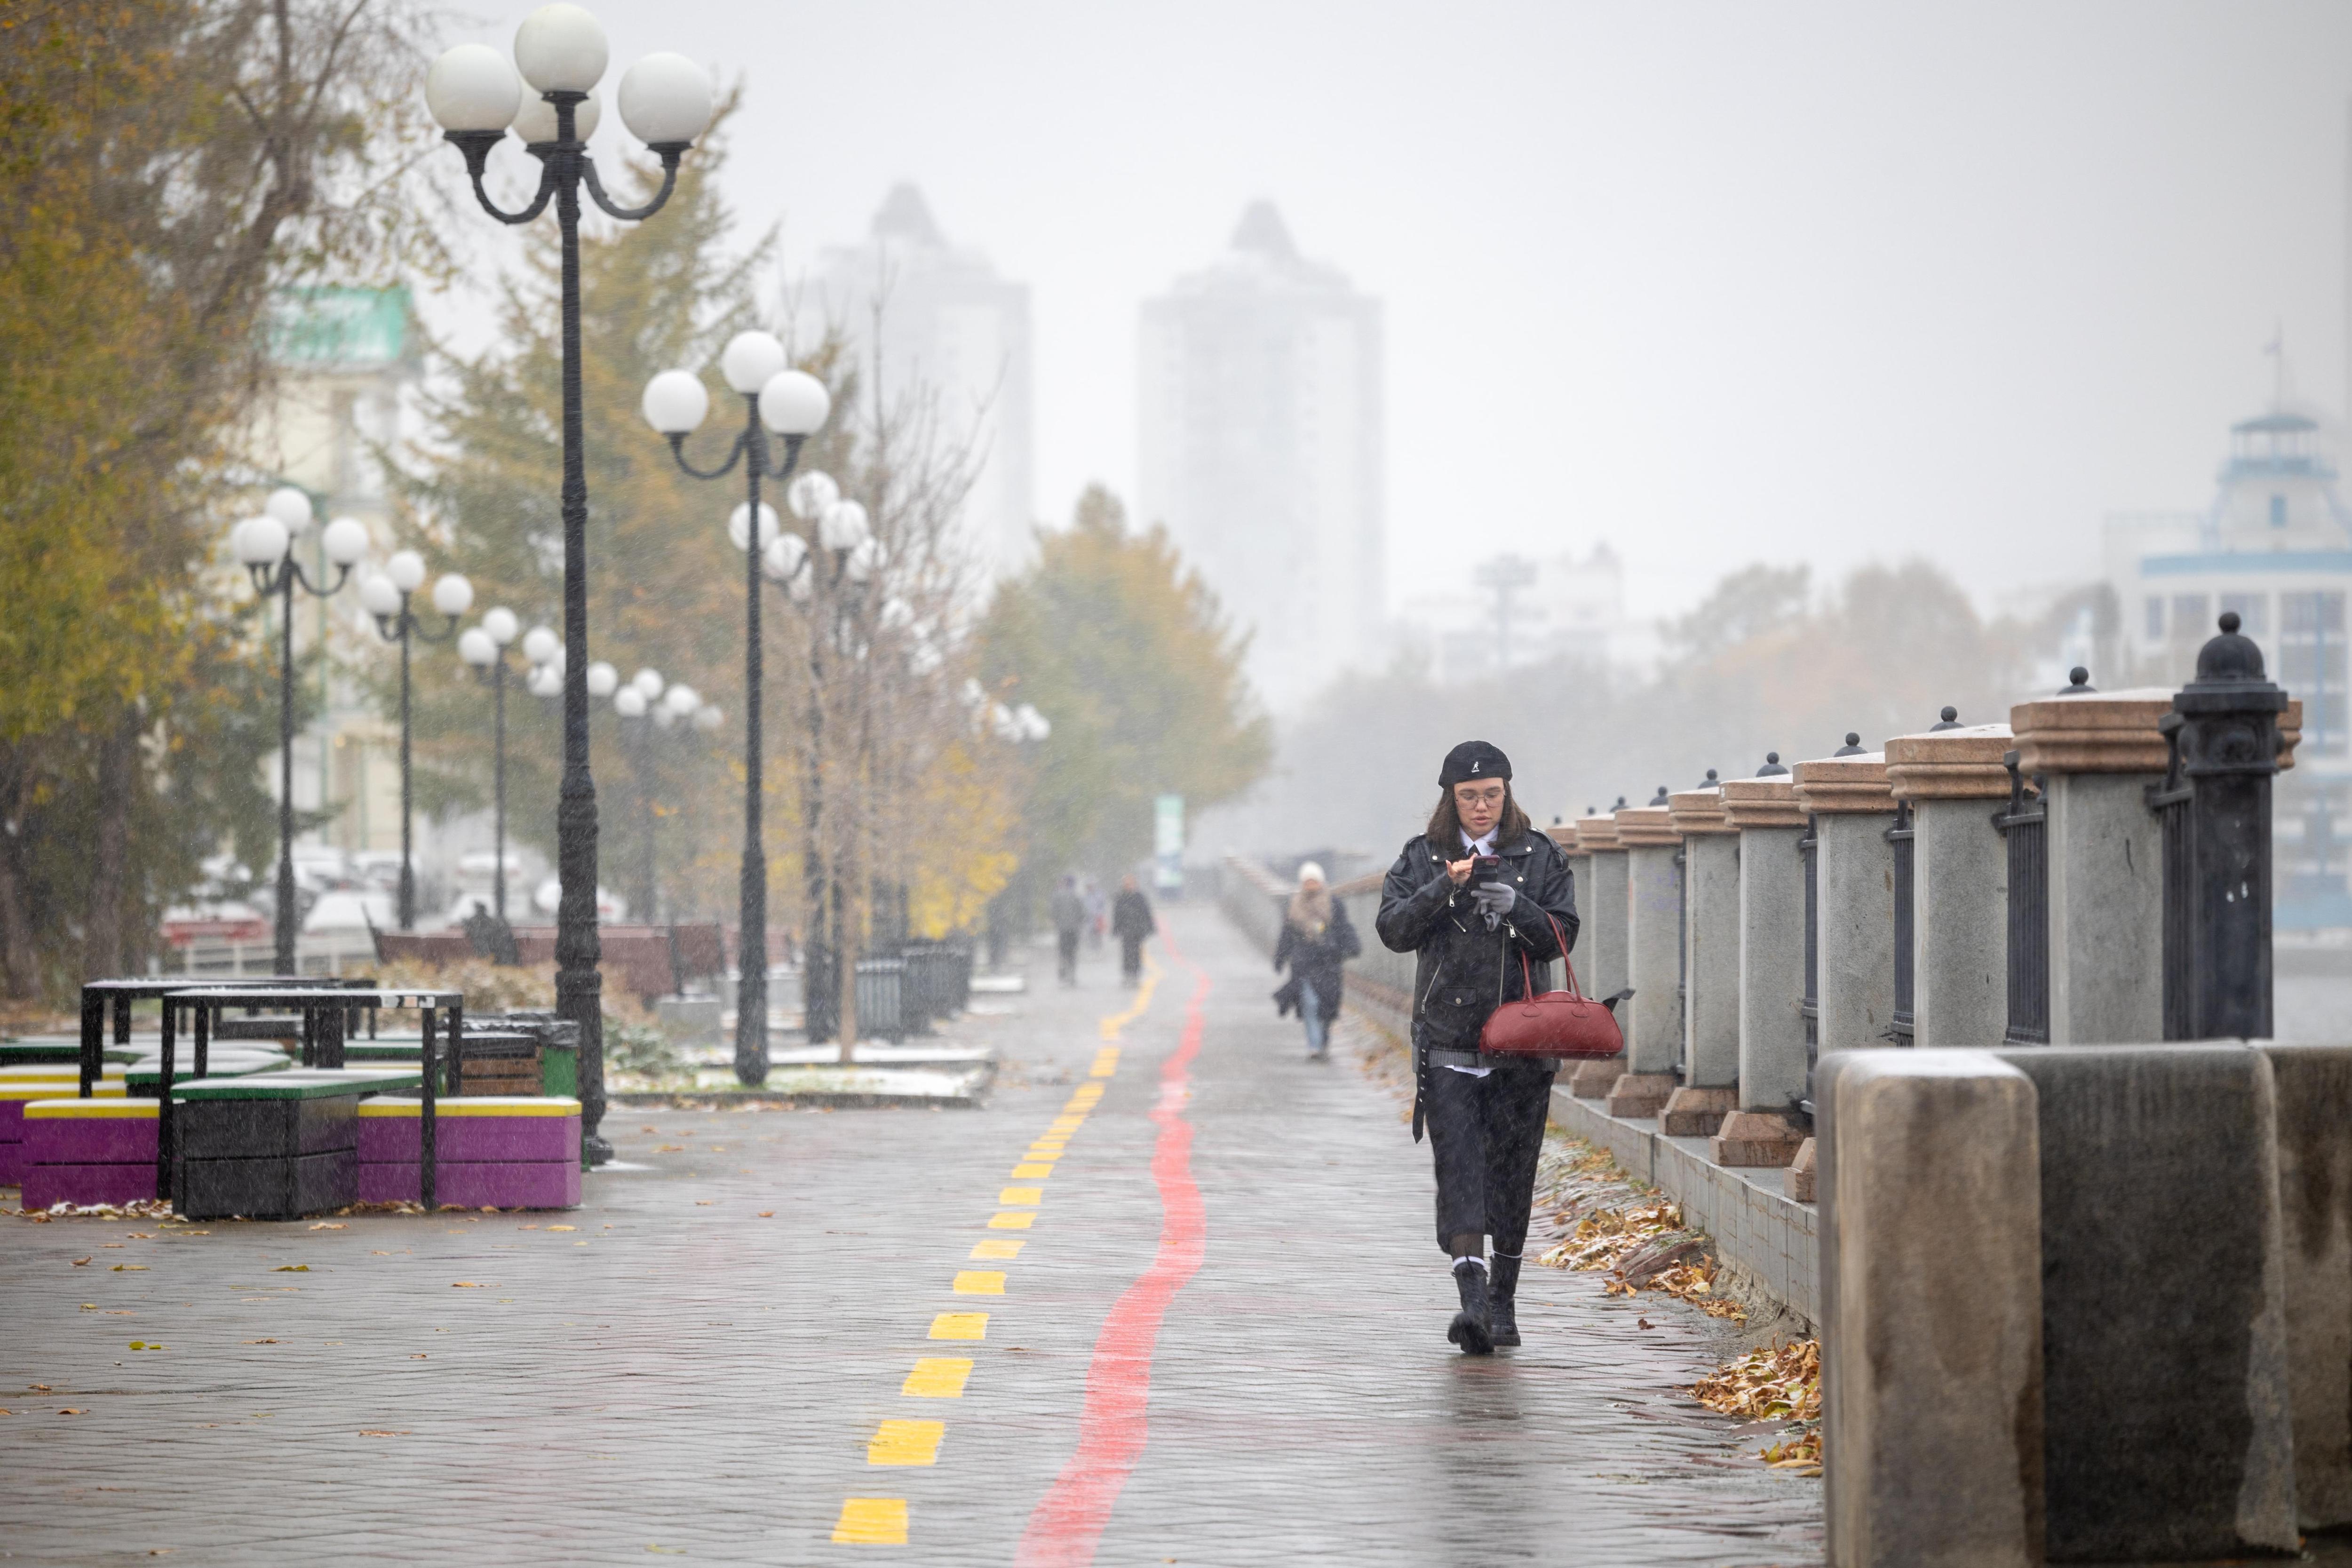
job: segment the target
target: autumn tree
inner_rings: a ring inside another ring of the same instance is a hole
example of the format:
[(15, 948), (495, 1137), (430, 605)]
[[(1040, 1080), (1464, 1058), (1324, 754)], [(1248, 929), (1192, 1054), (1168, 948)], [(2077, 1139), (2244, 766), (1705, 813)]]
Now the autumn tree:
[(129, 966), (150, 948), (160, 910), (195, 883), (202, 858), (226, 836), (257, 862), (275, 841), (257, 773), (271, 691), (250, 668), (259, 649), (256, 619), (236, 615), (208, 565), (242, 431), (267, 397), (271, 375), (261, 322), (275, 290), (301, 281), (370, 280), (404, 265), (432, 265), (431, 200), (409, 179), (404, 159), (423, 140), (413, 89), (419, 60), (411, 10), (394, 0), (19, 0), (0, 27), (0, 588), (12, 606), (0, 642), (0, 983), (19, 997)]
[(983, 680), (1001, 701), (1031, 703), (1050, 721), (1053, 731), (1038, 749), (1022, 816), (1027, 865), (1047, 875), (1069, 868), (1111, 876), (1134, 865), (1151, 849), (1153, 796), (1181, 794), (1192, 812), (1234, 797), (1257, 778), (1271, 758), (1272, 725), (1257, 709), (1242, 668), (1246, 641), (1229, 627), (1213, 593), (1182, 562), (1163, 527), (1130, 531), (1119, 500), (1098, 485), (1085, 492), (1067, 531), (1038, 532), (1038, 560), (1025, 574), (1001, 585), (981, 629)]

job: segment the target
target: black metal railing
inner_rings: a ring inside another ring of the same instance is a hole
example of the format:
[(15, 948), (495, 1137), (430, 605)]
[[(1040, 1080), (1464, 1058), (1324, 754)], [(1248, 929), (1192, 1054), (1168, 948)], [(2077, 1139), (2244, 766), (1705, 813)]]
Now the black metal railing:
[(2161, 936), (2162, 967), (2161, 1003), (2163, 1038), (2168, 1041), (2194, 1038), (2194, 996), (2191, 944), (2193, 859), (2191, 837), (2193, 790), (2183, 774), (2180, 750), (2181, 715), (2170, 712), (2158, 721), (2168, 742), (2167, 770), (2162, 783), (2147, 786), (2147, 803), (2158, 820), (2161, 847)]
[(1804, 1096), (1799, 1106), (1809, 1117), (1812, 1112), (1812, 1081), (1819, 1053), (1820, 1039), (1818, 818), (1809, 813), (1804, 834), (1797, 843), (1803, 868), (1804, 911), (1804, 955), (1803, 993), (1801, 1007), (1806, 1050), (1806, 1078)]
[(1677, 940), (1678, 974), (1676, 989), (1677, 1044), (1674, 1071), (1680, 1081), (1686, 1083), (1690, 1080), (1690, 1037), (1688, 1003), (1689, 961), (1689, 910), (1691, 881), (1685, 846), (1678, 845), (1672, 858), (1677, 882)]
[(904, 1011), (906, 963), (896, 957), (862, 958), (856, 963), (855, 982), (859, 1036), (882, 1039), (893, 1044), (903, 1042), (909, 1031)]
[(2028, 800), (2016, 751), (2003, 755), (2011, 785), (2009, 802), (1992, 815), (1992, 824), (2005, 838), (2008, 875), (2007, 960), (2007, 1024), (2003, 1041), (2012, 1044), (2048, 1044), (2050, 1039), (2050, 960), (2048, 889), (2047, 811), (2043, 780), (2037, 774), (2033, 799)]
[(1882, 1037), (1905, 1047), (1915, 1043), (1916, 987), (1915, 831), (1910, 802), (1899, 801), (1893, 825), (1883, 835), (1892, 850), (1892, 882), (1894, 900), (1894, 995), (1891, 1022)]

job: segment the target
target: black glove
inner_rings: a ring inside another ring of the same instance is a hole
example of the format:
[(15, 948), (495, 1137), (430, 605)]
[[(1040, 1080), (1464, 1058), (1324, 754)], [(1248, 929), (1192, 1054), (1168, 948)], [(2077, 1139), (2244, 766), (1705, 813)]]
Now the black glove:
[(1511, 885), (1500, 883), (1486, 883), (1478, 886), (1472, 892), (1472, 900), (1483, 916), (1487, 930), (1493, 931), (1513, 912), (1519, 896)]

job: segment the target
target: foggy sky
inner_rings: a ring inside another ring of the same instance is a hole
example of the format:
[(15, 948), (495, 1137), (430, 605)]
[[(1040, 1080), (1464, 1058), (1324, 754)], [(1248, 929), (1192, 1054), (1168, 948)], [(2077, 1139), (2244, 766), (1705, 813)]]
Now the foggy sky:
[[(1303, 248), (1387, 301), (1391, 592), (1458, 584), (1465, 558), (1610, 541), (1625, 558), (1636, 614), (1683, 608), (1722, 572), (1759, 556), (1836, 571), (1867, 558), (1926, 553), (1992, 605), (2016, 586), (2093, 576), (2103, 511), (2204, 505), (2230, 424), (2266, 404), (2272, 370), (2261, 351), (2281, 321), (2296, 384), (2332, 412), (2343, 406), (2346, 98), (2352, 93), (2352, 9), (2298, 4), (1883, 6), (950, 4), (950, 0), (594, 0), (620, 70), (643, 52), (677, 48), (747, 84), (724, 188), (751, 227), (782, 218), (788, 268), (861, 234), (892, 181), (917, 180), (946, 231), (1034, 289), (1039, 509), (1057, 522), (1090, 479), (1133, 495), (1137, 303), (1220, 250), (1248, 198), (1275, 199)], [(486, 25), (452, 33), (506, 45), (532, 0), (475, 0)]]

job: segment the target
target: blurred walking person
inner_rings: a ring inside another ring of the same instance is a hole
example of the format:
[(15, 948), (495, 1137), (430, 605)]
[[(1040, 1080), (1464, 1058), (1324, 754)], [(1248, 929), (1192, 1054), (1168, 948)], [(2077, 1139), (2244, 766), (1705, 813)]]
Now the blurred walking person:
[(1361, 952), (1361, 942), (1342, 902), (1330, 896), (1322, 867), (1309, 860), (1299, 867), (1297, 887), (1288, 903), (1273, 961), (1277, 973), (1287, 964), (1292, 979), (1276, 994), (1279, 1011), (1295, 1006), (1304, 1026), (1308, 1060), (1328, 1060), (1328, 1027), (1340, 1010), (1345, 962)]
[(1076, 874), (1065, 874), (1049, 904), (1049, 912), (1055, 932), (1057, 947), (1057, 974), (1064, 986), (1076, 985), (1076, 963), (1080, 940), (1087, 915)]
[(1479, 1048), (1486, 1020), (1503, 1004), (1529, 994), (1520, 960), (1530, 964), (1536, 994), (1552, 988), (1549, 963), (1572, 947), (1579, 923), (1567, 857), (1547, 834), (1535, 830), (1512, 795), (1509, 759), (1487, 742), (1467, 742), (1449, 752), (1440, 770), (1440, 799), (1426, 828), (1408, 841), (1385, 877), (1376, 930), (1388, 949), (1417, 954), (1412, 1027), (1416, 1082), (1412, 1128), (1416, 1142), (1426, 1124), (1434, 1164), (1437, 1244), (1449, 1258), (1461, 1302), (1446, 1337), (1468, 1354), (1519, 1344), (1515, 1297), (1557, 1059), (1487, 1056)]
[(1100, 951), (1108, 926), (1110, 900), (1105, 896), (1097, 883), (1090, 877), (1083, 880), (1081, 887), (1085, 912), (1086, 945), (1089, 952)]
[(1134, 875), (1124, 877), (1113, 904), (1110, 920), (1112, 931), (1119, 941), (1122, 978), (1131, 987), (1140, 981), (1143, 942), (1157, 933), (1156, 920), (1148, 898), (1141, 892)]

